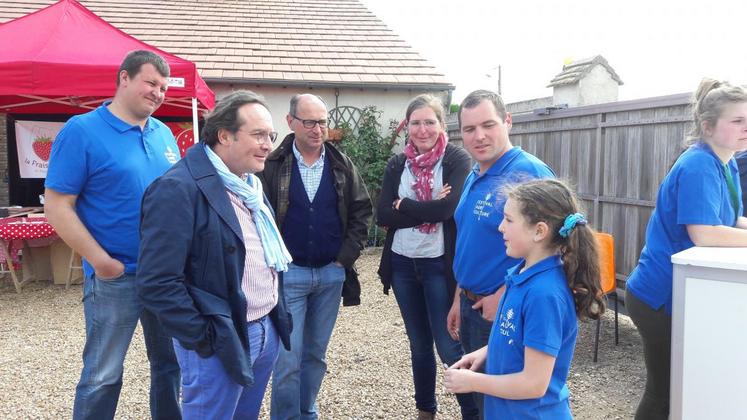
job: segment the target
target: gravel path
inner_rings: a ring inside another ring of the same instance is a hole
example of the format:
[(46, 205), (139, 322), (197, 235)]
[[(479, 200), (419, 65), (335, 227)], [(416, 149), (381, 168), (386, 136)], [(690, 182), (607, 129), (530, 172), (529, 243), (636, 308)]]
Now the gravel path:
[[(80, 370), (84, 333), (80, 285), (66, 289), (47, 283), (33, 283), (25, 287), (22, 294), (16, 294), (9, 281), (0, 278), (0, 419), (58, 419), (70, 417), (74, 392)], [(319, 398), (320, 418), (325, 419), (413, 419), (415, 411), (407, 339), (394, 297), (383, 295), (376, 273), (380, 250), (370, 249), (358, 262), (363, 290), (362, 306), (342, 308), (328, 353), (329, 369)], [(612, 311), (603, 319), (599, 363), (592, 363), (594, 323), (582, 323), (569, 381), (573, 412), (577, 419), (631, 419), (645, 379), (639, 336), (631, 321), (626, 316), (620, 316), (620, 346), (614, 346)], [(117, 419), (144, 419), (149, 417), (148, 398), (149, 372), (141, 333), (139, 327), (125, 363), (125, 375)], [(458, 407), (454, 398), (444, 392), (439, 382), (440, 419), (458, 419)], [(261, 418), (268, 418), (266, 407)]]

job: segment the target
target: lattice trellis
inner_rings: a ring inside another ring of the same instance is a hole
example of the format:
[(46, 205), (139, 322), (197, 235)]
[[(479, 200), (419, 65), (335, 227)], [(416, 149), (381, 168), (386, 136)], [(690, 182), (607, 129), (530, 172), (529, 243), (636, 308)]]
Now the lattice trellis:
[(333, 129), (340, 128), (343, 124), (347, 124), (350, 129), (354, 132), (357, 132), (362, 111), (361, 109), (351, 106), (339, 106), (328, 111), (329, 127)]

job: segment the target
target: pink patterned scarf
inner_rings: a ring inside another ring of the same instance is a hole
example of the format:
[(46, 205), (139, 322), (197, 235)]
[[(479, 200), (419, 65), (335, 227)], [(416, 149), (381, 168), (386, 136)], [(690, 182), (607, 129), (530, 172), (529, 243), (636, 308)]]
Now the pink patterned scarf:
[[(434, 146), (431, 150), (423, 154), (418, 154), (418, 151), (410, 141), (404, 148), (404, 153), (407, 158), (407, 163), (416, 179), (411, 186), (416, 195), (417, 201), (428, 201), (432, 200), (432, 192), (434, 183), (433, 176), (433, 170), (434, 166), (444, 154), (446, 145), (448, 141), (443, 131), (438, 137)], [(420, 231), (427, 234), (435, 232), (437, 228), (437, 224), (433, 223), (425, 223), (417, 227)]]

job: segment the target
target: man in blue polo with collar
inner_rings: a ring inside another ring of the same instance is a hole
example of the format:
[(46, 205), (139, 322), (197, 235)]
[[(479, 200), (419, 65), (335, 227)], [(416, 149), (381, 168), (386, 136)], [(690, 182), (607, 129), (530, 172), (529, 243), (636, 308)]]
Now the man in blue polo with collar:
[(88, 113), (71, 118), (59, 133), (53, 144), (48, 174), (45, 183), (45, 211), (49, 221), (63, 240), (83, 258), (84, 281), (83, 301), (86, 330), (86, 342), (83, 352), (83, 368), (76, 392), (73, 413), (73, 419), (113, 419), (122, 385), (123, 362), (138, 320), (141, 322), (151, 370), (150, 406), (152, 419), (181, 419), (181, 413), (178, 402), (179, 370), (171, 339), (165, 335), (154, 314), (143, 309), (137, 295), (135, 277), (139, 243), (139, 229), (141, 198), (147, 186), (178, 160), (178, 148), (171, 132), (165, 125), (151, 116), (164, 101), (170, 70), (165, 60), (153, 52), (138, 50), (127, 54), (118, 71), (116, 92), (113, 100)]
[[(458, 115), (464, 146), (476, 163), (467, 178), (455, 215), (457, 234), (453, 269), (458, 284), (453, 303), (447, 318), (447, 329), (454, 339), (459, 339), (466, 354), (486, 346), (501, 296), (505, 290), (505, 276), (508, 269), (518, 264), (518, 260), (507, 256), (502, 234), (497, 230), (503, 218), (504, 197), (501, 190), (504, 185), (539, 178), (555, 177), (554, 173), (544, 162), (510, 143), (509, 134), (512, 124), (511, 114), (507, 112), (500, 96), (493, 92), (485, 90), (478, 90), (469, 94), (462, 102)], [(476, 401), (482, 415), (483, 406), (482, 395), (474, 393)]]

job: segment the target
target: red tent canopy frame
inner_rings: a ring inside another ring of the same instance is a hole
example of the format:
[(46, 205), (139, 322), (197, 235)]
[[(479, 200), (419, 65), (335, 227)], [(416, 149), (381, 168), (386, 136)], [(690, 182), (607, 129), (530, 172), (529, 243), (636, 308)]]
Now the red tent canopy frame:
[(215, 104), (215, 95), (200, 76), (194, 63), (148, 45), (114, 27), (74, 0), (61, 0), (55, 4), (0, 25), (0, 44), (5, 45), (0, 51), (0, 112), (24, 114), (77, 114), (89, 111), (114, 95), (118, 68), (128, 51), (143, 49), (152, 51), (163, 57), (172, 69), (165, 101), (155, 114), (159, 116), (188, 116), (191, 112), (197, 140), (197, 115), (213, 108)]

